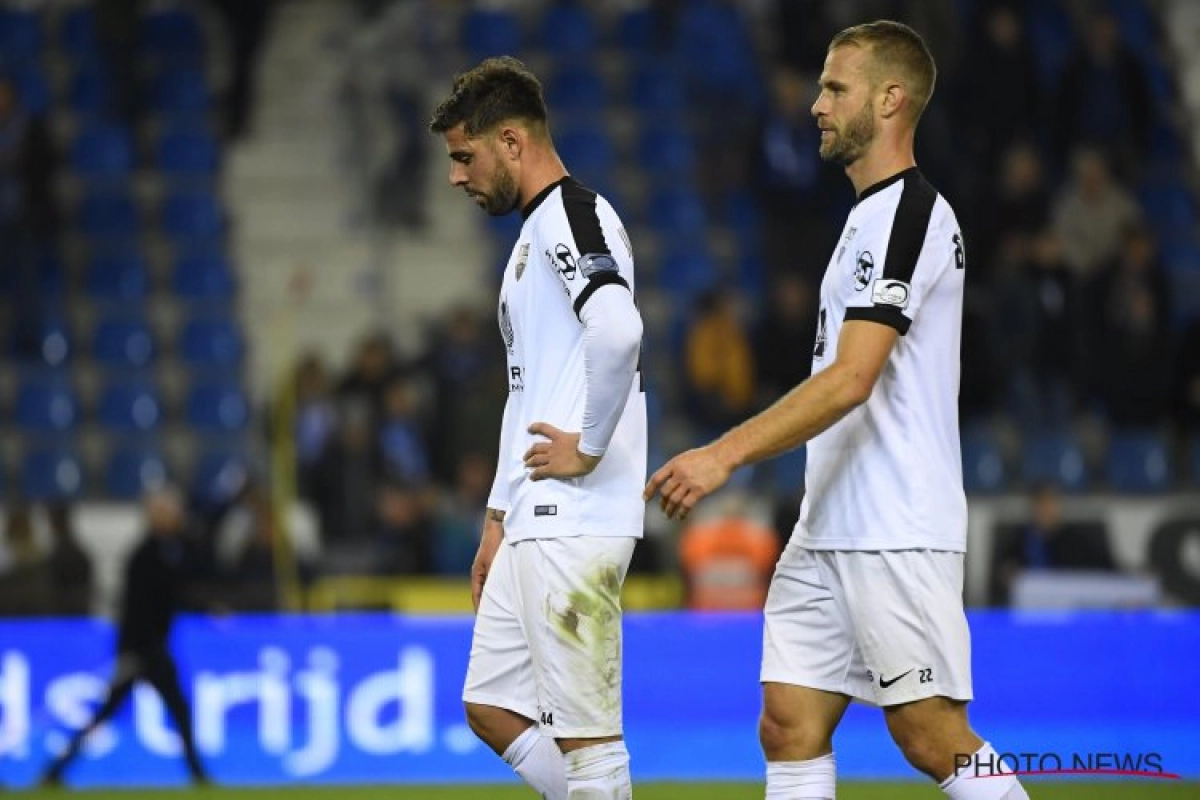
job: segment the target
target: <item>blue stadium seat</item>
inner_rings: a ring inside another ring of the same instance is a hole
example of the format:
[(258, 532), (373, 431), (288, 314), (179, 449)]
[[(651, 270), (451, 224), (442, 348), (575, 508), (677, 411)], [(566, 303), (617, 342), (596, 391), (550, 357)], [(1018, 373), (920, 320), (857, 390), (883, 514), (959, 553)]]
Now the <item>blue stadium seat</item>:
[(695, 154), (690, 136), (684, 131), (675, 127), (656, 126), (643, 129), (638, 137), (637, 156), (641, 169), (660, 179), (685, 178), (690, 175), (694, 164)]
[(92, 299), (111, 301), (135, 301), (144, 299), (149, 291), (149, 283), (148, 270), (144, 260), (138, 252), (114, 252), (99, 254), (93, 257), (86, 274), (85, 283), (87, 293)]
[(1107, 4), (1108, 8), (1118, 21), (1122, 38), (1139, 54), (1154, 54), (1158, 38), (1153, 13), (1145, 0), (1108, 0)]
[(104, 485), (106, 494), (112, 499), (125, 500), (136, 500), (146, 492), (162, 485), (167, 481), (168, 471), (164, 460), (156, 450), (133, 447), (126, 447), (114, 451), (108, 459), (104, 469)]
[(1164, 492), (1171, 487), (1172, 475), (1169, 450), (1164, 440), (1154, 432), (1139, 431), (1135, 432), (1122, 432), (1114, 434), (1110, 441), (1106, 463), (1107, 478), (1110, 488), (1117, 492), (1140, 493)]
[(80, 230), (88, 237), (94, 240), (113, 242), (127, 241), (137, 236), (141, 228), (138, 213), (132, 197), (127, 191), (95, 191), (84, 196), (78, 208), (78, 219)]
[(1062, 8), (1056, 3), (1034, 3), (1030, 5), (1026, 20), (1029, 40), (1033, 46), (1040, 74), (1046, 85), (1057, 85), (1063, 69), (1075, 43), (1071, 21)]
[(970, 429), (962, 432), (961, 439), (962, 463), (964, 487), (968, 493), (994, 493), (1006, 489), (1008, 484), (1008, 475), (1002, 451), (997, 441), (988, 431), (981, 429)]
[(616, 31), (617, 44), (628, 53), (648, 52), (656, 42), (657, 24), (654, 11), (647, 5), (638, 5), (624, 12), (618, 21)]
[(605, 133), (592, 126), (581, 126), (567, 129), (556, 136), (556, 147), (569, 172), (581, 174), (586, 179), (592, 176), (602, 176), (612, 171), (616, 165), (616, 155), (611, 141)]
[(56, 375), (26, 377), (18, 389), (15, 411), (15, 420), (18, 426), (29, 431), (40, 433), (63, 433), (73, 430), (78, 423), (79, 405), (74, 390), (65, 378)]
[(44, 47), (44, 38), (40, 15), (35, 11), (23, 11), (15, 9), (0, 9), (0, 58), (7, 64), (18, 64), (31, 63), (41, 59)]
[(71, 166), (83, 177), (89, 179), (126, 179), (134, 167), (134, 152), (132, 138), (129, 131), (123, 126), (110, 123), (95, 123), (82, 130), (73, 143), (71, 151)]
[(462, 25), (462, 42), (472, 59), (479, 60), (492, 56), (509, 55), (518, 55), (521, 44), (520, 28), (516, 17), (504, 10), (475, 8), (464, 17)]
[(72, 336), (64, 316), (55, 311), (36, 307), (18, 309), (10, 345), (11, 354), (19, 362), (36, 366), (59, 367), (66, 363), (72, 351)]
[(166, 132), (158, 141), (156, 157), (157, 166), (164, 175), (175, 178), (213, 178), (217, 172), (219, 164), (219, 148), (214, 138), (206, 130), (194, 128), (177, 128)]
[(232, 500), (246, 483), (249, 471), (249, 462), (241, 452), (225, 450), (213, 450), (204, 453), (198, 458), (193, 466), (191, 480), (193, 494), (206, 506), (223, 506)]
[(205, 75), (200, 70), (176, 70), (160, 74), (152, 83), (150, 93), (150, 104), (153, 111), (170, 115), (198, 115), (208, 111), (211, 103), (211, 97)]
[(130, 317), (118, 316), (100, 320), (93, 333), (92, 350), (93, 357), (104, 366), (122, 368), (138, 368), (147, 366), (153, 361), (156, 349), (153, 336), (149, 326), (145, 320), (136, 316)]
[(178, 192), (168, 197), (163, 208), (162, 225), (165, 232), (174, 239), (195, 240), (211, 240), (220, 237), (224, 229), (224, 217), (220, 203), (213, 193), (204, 191)]
[(158, 427), (163, 415), (161, 398), (157, 388), (146, 380), (127, 380), (123, 378), (115, 378), (103, 389), (97, 408), (97, 420), (101, 426), (111, 431), (122, 433), (146, 433)]
[(221, 318), (193, 319), (185, 325), (180, 338), (179, 352), (184, 361), (195, 367), (235, 368), (241, 363), (244, 353), (244, 345), (242, 337), (235, 323), (230, 320)]
[(231, 301), (236, 292), (236, 283), (233, 270), (227, 259), (220, 252), (202, 251), (182, 254), (175, 262), (172, 278), (172, 287), (177, 297), (189, 301)]
[(599, 113), (606, 109), (608, 100), (606, 88), (602, 77), (587, 66), (577, 65), (559, 71), (547, 83), (545, 90), (546, 100), (549, 106), (557, 113)]
[(140, 47), (143, 54), (153, 59), (161, 65), (199, 65), (204, 59), (204, 39), (200, 27), (193, 15), (182, 9), (169, 7), (155, 10), (144, 16), (140, 33)]
[(21, 106), (31, 115), (40, 116), (48, 112), (52, 103), (51, 91), (44, 72), (35, 63), (18, 68), (11, 77), (19, 95)]
[(726, 98), (752, 103), (761, 97), (763, 93), (758, 77), (755, 57), (742, 11), (736, 4), (728, 4), (706, 0), (696, 0), (686, 5), (680, 16), (675, 44), (675, 54), (680, 59), (689, 82), (701, 93), (716, 93)]
[(690, 235), (703, 233), (706, 223), (706, 214), (701, 200), (694, 191), (684, 185), (670, 185), (660, 189), (651, 196), (647, 211), (647, 221), (658, 233), (666, 235)]
[(564, 2), (560, 0), (542, 14), (539, 36), (540, 44), (543, 50), (560, 62), (567, 60), (586, 59), (592, 55), (598, 43), (598, 35), (594, 21), (587, 9), (575, 2)]
[(684, 112), (687, 106), (686, 88), (676, 70), (670, 65), (658, 60), (647, 59), (640, 62), (631, 73), (629, 83), (629, 97), (634, 107), (644, 118), (663, 119), (670, 119)]
[(657, 275), (657, 280), (659, 287), (678, 298), (690, 298), (714, 286), (718, 280), (718, 271), (712, 259), (698, 243), (689, 247), (673, 248), (664, 254)]
[(72, 79), (68, 92), (68, 100), (71, 110), (80, 115), (98, 115), (108, 108), (112, 95), (111, 84), (106, 70), (98, 65), (99, 62), (91, 61), (78, 66)]
[(60, 41), (64, 50), (75, 60), (89, 60), (95, 57), (99, 50), (96, 29), (94, 10), (88, 6), (78, 6), (66, 12), (60, 27)]
[(1085, 458), (1080, 446), (1070, 435), (1058, 433), (1046, 434), (1031, 434), (1026, 437), (1022, 462), (1022, 478), (1029, 485), (1045, 482), (1053, 483), (1068, 491), (1081, 491), (1087, 487), (1089, 477)]
[(1169, 273), (1200, 272), (1200, 246), (1190, 237), (1165, 241), (1161, 244), (1163, 262)]
[(188, 393), (185, 406), (185, 415), (187, 423), (199, 431), (205, 433), (235, 433), (245, 428), (249, 420), (249, 405), (245, 394), (234, 381), (214, 381), (197, 382)]
[(1190, 191), (1186, 185), (1178, 181), (1146, 183), (1138, 189), (1138, 198), (1144, 214), (1161, 238), (1168, 239), (1180, 231), (1193, 231), (1196, 223), (1197, 215), (1196, 203)]
[(52, 249), (44, 249), (30, 257), (7, 263), (0, 263), (0, 297), (11, 297), (22, 303), (32, 299), (42, 302), (58, 302), (65, 298), (67, 287), (66, 271), (57, 253)]
[(79, 458), (68, 449), (39, 449), (26, 454), (22, 468), (21, 488), (25, 499), (36, 502), (56, 501), (73, 499), (81, 493), (84, 485), (84, 473)]

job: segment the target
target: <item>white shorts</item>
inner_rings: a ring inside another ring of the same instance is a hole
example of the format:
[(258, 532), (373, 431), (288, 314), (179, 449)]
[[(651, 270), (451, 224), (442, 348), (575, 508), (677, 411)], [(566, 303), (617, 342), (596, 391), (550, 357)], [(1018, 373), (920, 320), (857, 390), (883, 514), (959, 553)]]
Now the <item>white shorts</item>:
[(466, 702), (505, 708), (540, 723), (546, 735), (556, 738), (597, 738), (622, 734), (622, 662), (621, 589), (637, 539), (626, 537), (571, 537), (528, 540), (501, 544), (485, 584), (475, 626), (463, 696)]
[(879, 551), (826, 551), (803, 548), (793, 540), (783, 553), (772, 580), (765, 607), (764, 643), (761, 681), (791, 684), (844, 694), (871, 705), (890, 706), (938, 695), (964, 701), (972, 699), (969, 632), (962, 601), (963, 553), (927, 550)]

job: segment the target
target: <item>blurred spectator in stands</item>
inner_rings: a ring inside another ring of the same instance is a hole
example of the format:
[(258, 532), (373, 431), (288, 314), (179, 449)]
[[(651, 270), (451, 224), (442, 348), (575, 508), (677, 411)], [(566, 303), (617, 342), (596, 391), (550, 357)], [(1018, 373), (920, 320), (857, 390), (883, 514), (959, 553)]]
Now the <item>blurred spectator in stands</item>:
[(0, 616), (31, 616), (51, 613), (54, 608), (53, 588), (49, 545), (44, 534), (40, 536), (33, 508), (20, 501), (8, 503), (6, 508), (4, 538), (0, 543)]
[(1004, 152), (999, 174), (995, 182), (995, 189), (987, 196), (985, 213), (981, 214), (975, 227), (976, 235), (970, 241), (973, 257), (971, 265), (973, 277), (976, 281), (990, 277), (1001, 246), (1001, 240), (1007, 237), (1019, 237), (1027, 244), (1046, 227), (1050, 219), (1050, 193), (1046, 183), (1042, 160), (1036, 148), (1027, 140), (1018, 140)]
[(10, 269), (13, 261), (28, 260), (32, 245), (51, 242), (58, 225), (57, 205), (54, 198), (53, 176), (56, 164), (53, 145), (44, 119), (31, 115), (21, 104), (17, 89), (9, 79), (0, 76), (0, 262)]
[(1135, 199), (1113, 176), (1104, 155), (1094, 148), (1079, 148), (1073, 154), (1071, 180), (1057, 195), (1053, 215), (1055, 231), (1060, 239), (1066, 263), (1079, 279), (1088, 282), (1104, 264), (1117, 256), (1125, 230), (1139, 222), (1141, 215)]
[(772, 275), (788, 272), (798, 272), (818, 282), (825, 265), (823, 259), (812, 254), (827, 252), (836, 239), (837, 232), (829, 212), (829, 194), (841, 188), (841, 180), (834, 185), (835, 171), (824, 166), (819, 157), (819, 131), (808, 110), (815, 98), (815, 76), (777, 66), (772, 76), (771, 102), (754, 135), (750, 178), (762, 216), (763, 260)]
[(1016, 308), (998, 308), (999, 324), (1004, 327), (1010, 314), (1029, 312), (1032, 337), (1028, 357), (1016, 363), (1015, 386), (1018, 417), (1026, 430), (1043, 430), (1059, 428), (1068, 424), (1081, 392), (1081, 335), (1083, 315), (1080, 305), (1079, 281), (1066, 264), (1058, 237), (1053, 231), (1046, 230), (1033, 239), (1025, 251), (1025, 264), (1020, 268), (1024, 285), (1022, 303)]
[(459, 462), (456, 482), (450, 491), (442, 493), (435, 511), (434, 528), (434, 567), (439, 574), (467, 576), (477, 550), (494, 473), (494, 462), (482, 453), (472, 452), (463, 456)]
[(431, 377), (433, 389), (433, 412), (432, 429), (428, 441), (438, 443), (432, 454), (434, 473), (442, 484), (453, 483), (459, 461), (465, 454), (485, 447), (487, 453), (494, 454), (498, 448), (495, 431), (499, 426), (507, 396), (507, 382), (502, 341), (494, 328), (484, 326), (484, 317), (470, 306), (460, 306), (450, 312), (442, 325), (432, 334), (430, 347), (420, 362), (423, 372)]
[(1101, 526), (1085, 523), (1070, 523), (1064, 520), (1061, 492), (1058, 487), (1048, 482), (1034, 486), (1029, 498), (1029, 522), (1012, 529), (998, 531), (994, 549), (993, 569), (989, 594), (994, 605), (1008, 605), (1012, 582), (1022, 570), (1070, 570), (1075, 569), (1116, 570), (1105, 529)]
[[(1036, 66), (1037, 62), (1018, 7), (1011, 3), (995, 2), (980, 9), (979, 21), (970, 34), (956, 104), (958, 126), (969, 148), (970, 160), (985, 166), (1001, 163), (1001, 158), (1016, 142), (1035, 133), (1034, 127), (1044, 112), (1044, 101)], [(983, 175), (984, 184), (990, 183), (991, 175)], [(951, 76), (949, 71), (940, 67), (939, 73)]]
[(87, 724), (73, 735), (69, 745), (49, 767), (42, 781), (44, 785), (57, 785), (68, 767), (78, 755), (88, 735), (119, 710), (138, 682), (148, 683), (162, 699), (181, 739), (189, 771), (194, 782), (204, 785), (208, 780), (194, 741), (191, 712), (180, 686), (177, 667), (169, 649), (171, 627), (177, 613), (196, 604), (191, 595), (191, 575), (185, 535), (187, 522), (182, 496), (175, 489), (163, 488), (149, 493), (144, 500), (146, 532), (127, 563), (117, 638), (116, 666), (104, 702)]
[(258, 57), (268, 26), (273, 0), (212, 0), (216, 8), (224, 17), (229, 30), (232, 53), (232, 67), (226, 102), (226, 134), (232, 139), (238, 139), (247, 132), (255, 97), (254, 88), (254, 76)]
[(73, 527), (71, 506), (64, 502), (59, 502), (48, 507), (46, 513), (53, 544), (49, 559), (49, 567), (53, 597), (53, 610), (56, 615), (79, 616), (88, 615), (92, 609), (93, 570), (90, 557), (79, 544)]
[(141, 0), (111, 0), (94, 4), (97, 37), (103, 61), (95, 67), (105, 71), (108, 103), (107, 112), (129, 126), (136, 124), (141, 108), (140, 85), (138, 64), (139, 40), (145, 2)]
[(714, 518), (694, 521), (683, 530), (679, 544), (679, 556), (686, 584), (688, 608), (699, 610), (735, 610), (758, 611), (763, 607), (772, 572), (780, 552), (780, 543), (774, 529), (757, 521), (750, 515), (745, 499), (738, 495), (729, 495)]
[(418, 412), (417, 389), (408, 378), (396, 377), (388, 385), (385, 393), (384, 414), (378, 433), (378, 444), (383, 472), (389, 477), (413, 485), (426, 485), (431, 478), (430, 461), (422, 423)]
[(356, 402), (343, 402), (340, 408), (336, 435), (314, 470), (310, 498), (317, 507), (324, 536), (330, 541), (360, 539), (368, 534), (371, 527), (374, 490), (381, 474), (377, 441), (377, 432), (369, 406), (361, 399)]
[[(1016, 413), (1024, 404), (1036, 402), (1025, 396), (1033, 380), (1030, 365), (1033, 361), (1037, 338), (1037, 303), (1035, 294), (1030, 288), (1028, 261), (1036, 236), (1009, 233), (1003, 234), (991, 254), (992, 268), (987, 282), (976, 286), (968, 284), (965, 296), (965, 308), (983, 314), (986, 326), (986, 351), (995, 358), (995, 372), (991, 379), (1007, 403), (1010, 413)], [(968, 354), (974, 354), (981, 343), (978, 336), (969, 338), (965, 317), (963, 339), (964, 378), (968, 367)], [(967, 257), (970, 263), (972, 250), (968, 250)]]
[(379, 489), (376, 501), (376, 523), (371, 543), (373, 571), (387, 575), (403, 575), (432, 574), (434, 565), (433, 520), (430, 513), (430, 495), (422, 488), (394, 480), (386, 480)]
[(1200, 434), (1200, 319), (1193, 319), (1181, 334), (1174, 371), (1173, 395), (1175, 420), (1181, 431), (1189, 435)]
[(1085, 40), (1067, 62), (1058, 91), (1056, 107), (1059, 117), (1057, 128), (1062, 153), (1080, 144), (1089, 144), (1103, 151), (1118, 171), (1129, 177), (1148, 148), (1150, 133), (1155, 120), (1155, 110), (1147, 76), (1136, 54), (1122, 42), (1119, 23), (1113, 13), (1096, 9), (1087, 25)]
[(1134, 226), (1126, 232), (1121, 254), (1098, 277), (1094, 299), (1088, 305), (1093, 311), (1093, 370), (1097, 388), (1111, 422), (1118, 427), (1152, 426), (1164, 422), (1168, 414), (1171, 386), (1172, 349), (1168, 282), (1151, 234), (1143, 226)]
[(386, 388), (396, 374), (401, 373), (401, 366), (390, 337), (384, 332), (376, 332), (366, 336), (359, 342), (349, 370), (337, 387), (337, 397), (340, 407), (348, 404), (363, 405), (367, 408), (371, 426), (377, 425), (382, 416)]
[(769, 404), (788, 392), (810, 375), (817, 324), (818, 299), (810, 283), (800, 276), (784, 274), (776, 280), (768, 298), (769, 306), (757, 329), (754, 340), (753, 360), (757, 376), (757, 387), (761, 406)]
[(315, 353), (308, 353), (298, 361), (293, 371), (292, 387), (294, 392), (294, 430), (298, 485), (300, 494), (305, 497), (312, 497), (315, 493), (321, 461), (326, 457), (337, 432), (337, 410), (331, 394), (324, 362)]
[(226, 587), (225, 596), (229, 606), (241, 610), (271, 610), (277, 608), (281, 589), (294, 578), (303, 584), (312, 574), (321, 551), (320, 535), (315, 520), (302, 505), (296, 504), (281, 512), (276, 506), (266, 487), (254, 479), (248, 481), (238, 501), (222, 520), (216, 535), (216, 556), (220, 576)]
[(744, 419), (752, 411), (756, 398), (755, 368), (749, 334), (740, 318), (735, 296), (729, 290), (713, 289), (703, 294), (696, 302), (696, 312), (686, 334), (685, 349), (685, 390), (692, 420), (707, 430), (723, 430)]

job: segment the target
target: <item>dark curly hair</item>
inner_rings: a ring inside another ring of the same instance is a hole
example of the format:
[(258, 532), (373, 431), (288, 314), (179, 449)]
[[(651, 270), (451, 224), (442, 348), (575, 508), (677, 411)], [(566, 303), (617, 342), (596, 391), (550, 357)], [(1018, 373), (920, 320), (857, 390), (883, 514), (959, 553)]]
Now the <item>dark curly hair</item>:
[(486, 59), (470, 70), (456, 76), (450, 96), (437, 107), (429, 123), (429, 130), (434, 133), (443, 133), (463, 122), (466, 135), (473, 136), (488, 130), (504, 120), (517, 119), (542, 125), (547, 122), (547, 111), (540, 82), (518, 59), (507, 56)]

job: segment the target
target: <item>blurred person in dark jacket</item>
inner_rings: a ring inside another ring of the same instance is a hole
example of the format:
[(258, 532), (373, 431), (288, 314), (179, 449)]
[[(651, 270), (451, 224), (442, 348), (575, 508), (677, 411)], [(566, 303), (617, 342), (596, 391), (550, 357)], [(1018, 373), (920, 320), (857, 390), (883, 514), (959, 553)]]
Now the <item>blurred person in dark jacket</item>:
[(66, 770), (78, 755), (86, 737), (117, 712), (140, 680), (148, 683), (162, 698), (182, 741), (189, 771), (194, 782), (204, 784), (209, 782), (194, 742), (191, 712), (182, 690), (175, 661), (170, 652), (168, 640), (175, 617), (187, 604), (188, 568), (185, 507), (181, 495), (172, 488), (165, 487), (149, 491), (143, 503), (147, 532), (130, 557), (125, 571), (124, 590), (118, 626), (116, 667), (105, 700), (89, 723), (73, 735), (67, 748), (49, 767), (43, 778), (45, 785), (59, 785)]

